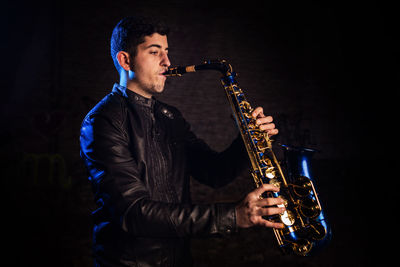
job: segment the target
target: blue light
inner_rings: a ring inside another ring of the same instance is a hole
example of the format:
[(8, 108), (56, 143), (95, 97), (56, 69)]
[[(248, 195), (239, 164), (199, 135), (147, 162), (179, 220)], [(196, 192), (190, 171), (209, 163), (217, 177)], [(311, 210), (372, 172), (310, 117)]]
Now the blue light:
[[(227, 79), (229, 83), (230, 84), (231, 84), (235, 83), (234, 76), (235, 75), (231, 75), (227, 77)], [(237, 91), (236, 85), (234, 88), (235, 91)]]
[(302, 166), (302, 171), (301, 175), (304, 176), (305, 176), (311, 179), (308, 167), (308, 162), (306, 157), (303, 157), (301, 162)]
[(297, 240), (297, 236), (296, 236), (295, 232), (290, 232), (289, 236), (290, 235), (292, 239), (292, 240), (296, 241)]
[(326, 229), (328, 228), (328, 226), (326, 222), (324, 221), (326, 220), (321, 220), (320, 222), (322, 226)]

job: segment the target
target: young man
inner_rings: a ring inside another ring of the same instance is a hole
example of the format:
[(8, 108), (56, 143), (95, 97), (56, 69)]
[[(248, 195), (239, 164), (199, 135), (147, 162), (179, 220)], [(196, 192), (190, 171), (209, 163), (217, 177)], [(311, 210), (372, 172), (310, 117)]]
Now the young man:
[[(276, 187), (269, 185), (258, 188), (249, 194), (239, 203), (192, 204), (190, 200), (189, 181), (190, 176), (210, 186), (217, 187), (227, 184), (242, 170), (248, 167), (247, 155), (240, 137), (233, 141), (230, 147), (220, 153), (213, 151), (190, 131), (190, 127), (177, 109), (155, 99), (154, 95), (162, 93), (166, 78), (162, 73), (171, 65), (168, 55), (167, 29), (163, 25), (148, 18), (128, 17), (119, 22), (113, 32), (111, 42), (111, 53), (116, 67), (120, 75), (119, 84), (115, 84), (111, 92), (88, 113), (82, 124), (80, 141), (81, 145), (81, 155), (87, 167), (93, 187), (96, 201), (99, 207), (93, 214), (94, 222), (94, 254), (96, 266), (191, 266), (190, 247), (187, 239), (194, 236), (230, 235), (240, 227), (244, 228), (259, 225), (270, 227), (282, 227), (282, 225), (265, 220), (262, 216), (282, 213), (282, 208), (276, 207), (282, 200), (273, 198), (260, 199), (259, 196), (266, 191), (278, 191)], [(263, 115), (263, 109), (259, 107), (253, 113), (261, 128), (272, 135), (277, 133), (271, 117)]]

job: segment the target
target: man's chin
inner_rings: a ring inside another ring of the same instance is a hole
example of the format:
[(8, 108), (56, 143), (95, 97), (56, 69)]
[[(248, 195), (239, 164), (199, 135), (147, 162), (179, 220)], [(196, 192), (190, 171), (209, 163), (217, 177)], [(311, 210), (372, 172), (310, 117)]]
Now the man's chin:
[(165, 87), (163, 83), (162, 85), (155, 86), (155, 87), (154, 89), (155, 93), (160, 94), (164, 91)]

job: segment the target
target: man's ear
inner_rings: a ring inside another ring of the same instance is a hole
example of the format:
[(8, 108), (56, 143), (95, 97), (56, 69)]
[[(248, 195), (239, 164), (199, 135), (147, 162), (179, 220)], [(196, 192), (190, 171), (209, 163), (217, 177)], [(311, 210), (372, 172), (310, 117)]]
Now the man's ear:
[(128, 53), (124, 51), (119, 51), (116, 56), (119, 64), (123, 69), (127, 71), (131, 70), (130, 67), (130, 58), (129, 53)]

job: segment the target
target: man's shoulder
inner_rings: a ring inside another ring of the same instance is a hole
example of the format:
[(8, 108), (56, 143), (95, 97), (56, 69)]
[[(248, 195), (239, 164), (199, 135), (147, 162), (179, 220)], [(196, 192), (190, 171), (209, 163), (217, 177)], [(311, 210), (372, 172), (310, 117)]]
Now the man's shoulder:
[(94, 106), (87, 114), (84, 120), (87, 122), (96, 117), (100, 117), (107, 118), (115, 122), (123, 122), (124, 115), (126, 108), (126, 102), (123, 96), (112, 92), (107, 95)]

